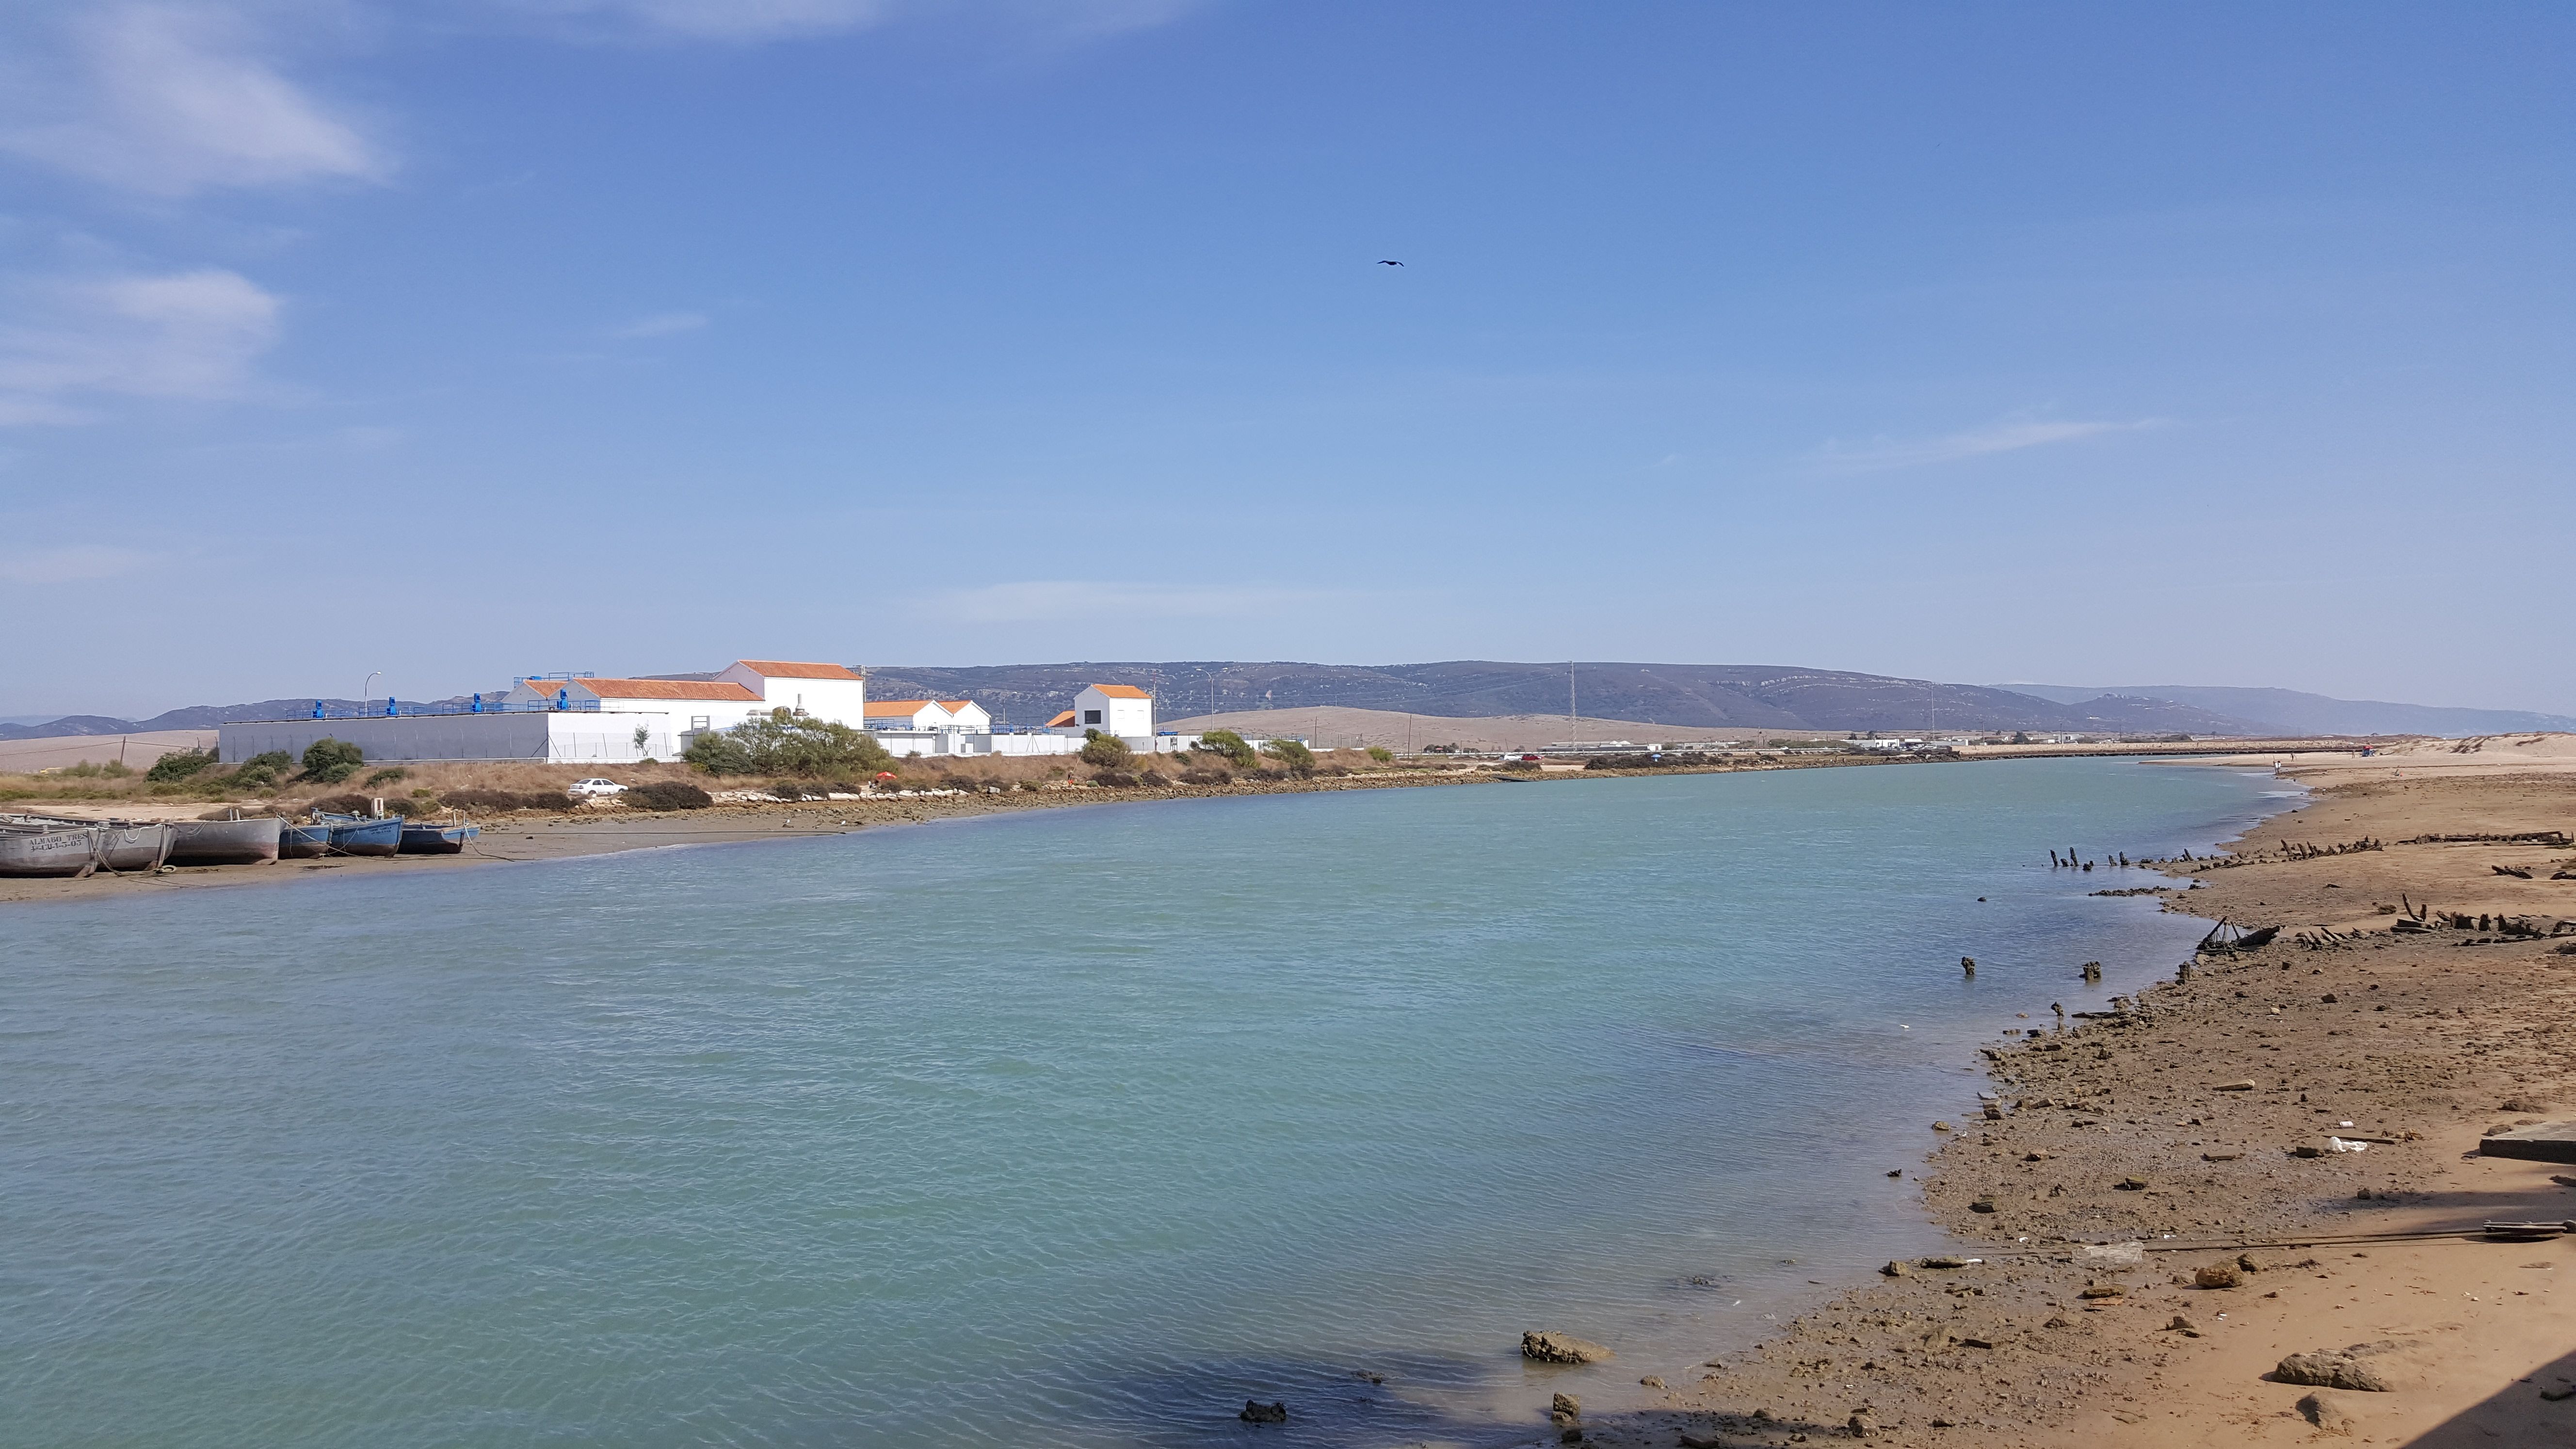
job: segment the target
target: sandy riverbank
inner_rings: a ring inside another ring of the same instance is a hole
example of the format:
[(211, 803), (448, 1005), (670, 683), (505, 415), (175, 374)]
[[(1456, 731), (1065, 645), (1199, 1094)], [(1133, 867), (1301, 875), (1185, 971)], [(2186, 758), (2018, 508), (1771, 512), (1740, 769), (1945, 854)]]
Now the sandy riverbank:
[[(2549, 879), (2569, 848), (2414, 838), (2576, 829), (2576, 771), (2427, 767), (2429, 759), (2325, 776), (2309, 805), (2248, 832), (2241, 864), (2199, 866), (2192, 912), (2287, 929), (2263, 951), (2202, 957), (2188, 978), (2140, 993), (2127, 1020), (2080, 1023), (1990, 1052), (1998, 1116), (1934, 1133), (1924, 1201), (1974, 1266), (1920, 1267), (1852, 1288), (1761, 1345), (1673, 1384), (1658, 1407), (1587, 1423), (1588, 1443), (1777, 1445), (1851, 1436), (1852, 1417), (1887, 1444), (2153, 1446), (2331, 1441), (2427, 1446), (2576, 1444), (2576, 1395), (2576, 1350), (2576, 1238), (2505, 1244), (2456, 1235), (2491, 1219), (2576, 1219), (2576, 1167), (2475, 1157), (2481, 1132), (2499, 1123), (2576, 1116), (2576, 958), (2555, 941), (2458, 928), (2396, 936), (2382, 905), (2551, 923), (2576, 917), (2576, 880)], [(2359, 1346), (2390, 1392), (2316, 1389), (2266, 1378), (2285, 1355)], [(2302, 858), (2280, 847), (2366, 840), (2380, 848)], [(2237, 1263), (2238, 1287), (2193, 1287), (2195, 1269)], [(1567, 1393), (1586, 1381), (1627, 1386), (1613, 1365), (1566, 1372)], [(2291, 942), (2300, 930), (2348, 937), (2314, 950)], [(2131, 1263), (2087, 1247), (2141, 1243)], [(2336, 1136), (2372, 1140), (2361, 1153), (2330, 1151)]]

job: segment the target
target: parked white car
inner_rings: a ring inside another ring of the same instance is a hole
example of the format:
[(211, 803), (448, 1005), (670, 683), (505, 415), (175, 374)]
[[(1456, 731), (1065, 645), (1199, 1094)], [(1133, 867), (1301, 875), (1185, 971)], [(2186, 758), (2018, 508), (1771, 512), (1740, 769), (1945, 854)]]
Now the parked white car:
[(627, 787), (603, 778), (589, 778), (578, 781), (567, 787), (567, 793), (576, 797), (606, 797), (624, 793)]

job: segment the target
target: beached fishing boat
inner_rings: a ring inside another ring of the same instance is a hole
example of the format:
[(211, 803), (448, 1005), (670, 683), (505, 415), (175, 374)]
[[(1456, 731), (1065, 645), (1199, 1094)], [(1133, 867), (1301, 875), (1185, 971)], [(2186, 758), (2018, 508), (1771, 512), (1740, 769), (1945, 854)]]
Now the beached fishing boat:
[(167, 862), (176, 866), (273, 862), (280, 857), (283, 821), (274, 815), (243, 817), (238, 812), (229, 820), (172, 822), (174, 837)]
[(305, 859), (321, 857), (329, 853), (330, 826), (325, 823), (302, 824), (284, 823), (280, 827), (279, 858), (284, 859)]
[(102, 868), (118, 871), (157, 870), (165, 863), (173, 842), (173, 831), (168, 824), (112, 822), (97, 827), (97, 856)]
[(11, 817), (0, 821), (0, 876), (18, 877), (86, 875), (97, 867), (97, 831), (91, 826)]
[(327, 826), (329, 851), (333, 854), (357, 856), (392, 856), (399, 852), (404, 820), (401, 816), (367, 817), (316, 811), (314, 817), (317, 823)]
[(448, 822), (406, 821), (400, 831), (399, 852), (405, 854), (460, 854), (465, 843), (480, 836), (479, 826), (460, 821)]

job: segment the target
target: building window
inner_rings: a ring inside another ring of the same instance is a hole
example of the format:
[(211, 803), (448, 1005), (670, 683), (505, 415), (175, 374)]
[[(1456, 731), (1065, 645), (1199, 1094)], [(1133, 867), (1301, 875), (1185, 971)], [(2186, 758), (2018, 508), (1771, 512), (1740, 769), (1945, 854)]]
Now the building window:
[(1098, 726), (1103, 718), (1100, 710), (1089, 710), (1084, 712), (1083, 719), (1084, 724), (1088, 726)]
[(690, 727), (691, 731), (705, 731), (711, 726), (711, 716), (690, 716)]

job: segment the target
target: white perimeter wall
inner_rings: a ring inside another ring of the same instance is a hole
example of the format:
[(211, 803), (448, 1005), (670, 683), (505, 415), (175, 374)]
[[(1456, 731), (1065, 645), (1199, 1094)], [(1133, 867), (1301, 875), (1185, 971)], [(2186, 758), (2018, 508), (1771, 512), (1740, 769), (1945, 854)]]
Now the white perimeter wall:
[[(278, 749), (300, 759), (306, 747), (325, 736), (357, 744), (368, 761), (515, 760), (575, 764), (633, 763), (646, 758), (674, 760), (683, 747), (680, 736), (690, 722), (687, 714), (624, 712), (549, 712), (254, 722), (224, 725), (219, 732), (224, 761), (234, 763)], [(639, 725), (647, 734), (640, 749), (634, 737)]]

